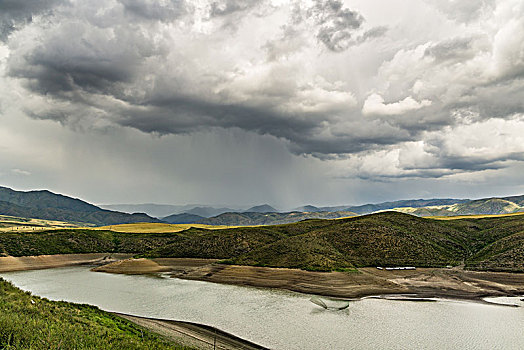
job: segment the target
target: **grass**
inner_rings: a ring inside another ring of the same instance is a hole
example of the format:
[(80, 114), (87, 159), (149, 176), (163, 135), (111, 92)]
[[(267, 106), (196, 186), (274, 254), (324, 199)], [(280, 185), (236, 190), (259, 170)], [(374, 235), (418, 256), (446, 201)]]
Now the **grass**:
[(468, 219), (472, 219), (493, 218), (504, 217), (513, 216), (517, 216), (524, 215), (524, 212), (515, 212), (517, 213), (500, 214), (496, 214), (474, 215), (468, 215), (446, 216), (437, 216), (425, 217), (429, 219), (444, 220), (451, 220)]
[(5, 232), (30, 232), (47, 230), (55, 228), (77, 228), (80, 226), (78, 224), (70, 222), (52, 220), (48, 220), (29, 218), (24, 218), (4, 215), (0, 215), (0, 233)]
[(181, 350), (189, 348), (174, 344), (147, 330), (119, 317), (101, 310), (93, 306), (51, 301), (34, 296), (27, 292), (22, 291), (0, 278), (0, 349), (123, 349), (177, 349)]
[(125, 224), (105, 226), (94, 228), (91, 229), (98, 230), (108, 230), (116, 232), (129, 233), (170, 233), (179, 232), (187, 230), (191, 228), (196, 228), (212, 230), (234, 228), (235, 226), (216, 225), (193, 224), (177, 224), (155, 223), (132, 223), (130, 224)]

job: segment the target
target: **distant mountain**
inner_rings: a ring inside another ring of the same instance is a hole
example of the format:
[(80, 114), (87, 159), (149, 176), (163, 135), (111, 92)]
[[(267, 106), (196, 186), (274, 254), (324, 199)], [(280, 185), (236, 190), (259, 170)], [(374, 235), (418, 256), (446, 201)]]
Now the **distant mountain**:
[(118, 211), (126, 213), (144, 213), (153, 217), (161, 218), (174, 213), (179, 213), (188, 210), (194, 206), (190, 205), (171, 205), (163, 204), (145, 203), (143, 204), (115, 204), (99, 205), (100, 208), (110, 210)]
[(353, 206), (349, 205), (333, 206), (327, 206), (319, 207), (311, 205), (308, 205), (296, 208), (292, 211), (309, 212), (327, 212), (350, 211), (362, 215), (391, 209), (404, 207), (417, 208), (431, 206), (449, 205), (469, 201), (466, 199), (452, 199), (448, 198), (446, 199), (426, 199), (404, 200), (386, 202)]
[(69, 197), (53, 193), (47, 190), (29, 191), (28, 192), (16, 191), (6, 187), (0, 187), (0, 201), (11, 203), (23, 207), (39, 208), (44, 209), (51, 208), (69, 210), (87, 212), (94, 212), (100, 210), (100, 208), (79, 199)]
[(125, 223), (148, 222), (161, 222), (161, 221), (142, 213), (130, 214), (115, 211), (105, 210), (81, 200), (53, 193), (46, 190), (23, 192), (4, 187), (0, 187), (0, 214), (5, 215), (52, 220), (67, 221), (81, 223), (88, 223), (101, 226)]
[(208, 206), (199, 206), (183, 212), (187, 213), (185, 214), (190, 214), (199, 216), (204, 217), (206, 218), (215, 216), (228, 212), (236, 212), (237, 210), (229, 208), (216, 208)]
[(432, 199), (402, 200), (390, 202), (386, 202), (375, 204), (368, 204), (357, 206), (351, 206), (345, 209), (360, 214), (367, 214), (396, 208), (409, 207), (414, 208), (418, 208), (432, 206), (436, 206), (451, 205), (459, 203), (463, 203), (469, 201), (466, 199), (451, 199)]
[[(178, 214), (163, 218), (166, 222), (175, 223), (196, 223), (214, 225), (243, 226), (254, 225), (269, 225), (291, 223), (314, 218), (331, 219), (355, 215), (362, 215), (389, 210), (393, 210), (418, 216), (445, 216), (468, 215), (503, 214), (524, 211), (524, 196), (514, 196), (502, 198), (491, 198), (475, 200), (461, 199), (426, 199), (404, 200), (356, 206), (318, 207), (310, 205), (303, 206), (292, 212), (280, 213), (274, 208), (266, 204), (253, 207), (244, 212), (231, 211), (207, 218), (193, 213)], [(338, 208), (344, 208), (344, 210), (334, 210)]]
[(407, 207), (394, 208), (394, 210), (419, 216), (446, 216), (469, 215), (490, 215), (515, 213), (524, 211), (524, 196), (513, 196), (515, 197), (495, 198), (490, 198), (471, 200), (449, 205), (441, 205), (422, 207), (419, 208)]
[(210, 206), (189, 204), (190, 205), (172, 205), (162, 204), (146, 203), (144, 204), (116, 204), (100, 205), (100, 208), (119, 211), (127, 213), (145, 213), (156, 218), (160, 218), (185, 213), (206, 217), (212, 217), (227, 212), (235, 212), (240, 210), (223, 207), (218, 207), (218, 208)]
[(206, 220), (206, 218), (202, 216), (186, 213), (182, 213), (180, 214), (175, 214), (162, 218), (162, 220), (168, 223), (173, 224), (185, 224), (198, 223), (198, 222)]
[(322, 210), (322, 208), (310, 205), (304, 205), (306, 206), (299, 207), (294, 209), (293, 211), (306, 212), (313, 212), (330, 211), (337, 211), (335, 210)]
[(334, 219), (344, 217), (355, 216), (356, 214), (352, 212), (293, 212), (283, 213), (269, 212), (263, 213), (253, 212), (233, 213), (225, 213), (214, 217), (199, 221), (197, 223), (212, 225), (242, 226), (255, 225), (271, 225), (292, 223), (308, 219)]
[(269, 213), (278, 212), (278, 210), (267, 204), (262, 205), (254, 206), (246, 210), (245, 213)]
[(520, 206), (520, 207), (524, 207), (524, 195), (519, 195), (521, 196), (515, 196), (505, 197), (501, 198), (501, 199), (509, 201), (514, 203)]
[(449, 210), (456, 214), (461, 215), (498, 214), (514, 213), (524, 209), (517, 204), (513, 202), (504, 199), (496, 198), (490, 198), (486, 199), (474, 200), (463, 203), (457, 204), (450, 207)]

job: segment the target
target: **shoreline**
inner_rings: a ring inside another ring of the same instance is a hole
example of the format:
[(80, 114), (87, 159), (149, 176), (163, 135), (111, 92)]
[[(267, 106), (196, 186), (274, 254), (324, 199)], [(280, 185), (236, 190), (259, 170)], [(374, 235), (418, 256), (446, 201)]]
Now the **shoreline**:
[[(177, 343), (200, 349), (213, 349), (215, 344), (217, 349), (234, 350), (238, 349), (253, 350), (269, 350), (262, 346), (219, 329), (211, 326), (190, 322), (143, 317), (107, 311), (134, 323)], [(16, 257), (0, 257), (0, 272), (12, 272), (85, 265), (94, 266), (114, 263), (128, 260), (133, 254), (109, 253), (88, 253), (86, 254), (67, 254), (32, 256)], [(142, 269), (140, 274), (148, 274), (147, 270)]]
[[(491, 302), (483, 299), (489, 297), (509, 296), (521, 298), (524, 294), (524, 274), (512, 273), (465, 271), (459, 268), (446, 269), (438, 268), (418, 268), (414, 270), (399, 270), (389, 271), (372, 268), (362, 268), (355, 272), (315, 272), (292, 269), (230, 265), (218, 264), (216, 259), (165, 258), (155, 259), (133, 259), (127, 254), (94, 253), (90, 254), (56, 255), (32, 257), (0, 257), (0, 272), (17, 271), (83, 265), (98, 265), (90, 270), (101, 272), (146, 275), (161, 275), (165, 277), (261, 288), (269, 288), (355, 301), (366, 299), (381, 299), (399, 301), (430, 302), (444, 300), (473, 302), (508, 307), (520, 307), (516, 305)], [(213, 349), (215, 344), (219, 349), (268, 349), (262, 346), (211, 326), (189, 322), (145, 317), (112, 312), (117, 315), (177, 343), (201, 349)]]
[(392, 295), (414, 295), (418, 298), (435, 298), (480, 301), (487, 297), (512, 296), (524, 296), (524, 273), (479, 271), (471, 271), (458, 268), (418, 268), (414, 270), (380, 270), (371, 267), (359, 268), (357, 272), (320, 272), (295, 269), (218, 264), (216, 259), (174, 258), (136, 259), (131, 258), (132, 254), (110, 253), (89, 253), (87, 254), (70, 254), (12, 257), (0, 257), (0, 272), (31, 270), (80, 265), (95, 265), (91, 271), (127, 274), (161, 274), (167, 277), (234, 285), (277, 289), (334, 298), (357, 299), (365, 297), (378, 297)]
[(72, 266), (79, 265), (98, 265), (109, 264), (121, 260), (128, 259), (133, 256), (133, 254), (121, 253), (86, 253), (82, 254), (58, 254), (52, 255), (22, 256), (18, 257), (12, 256), (0, 256), (0, 272), (22, 271)]
[(365, 297), (374, 297), (410, 295), (420, 299), (436, 298), (484, 302), (483, 298), (505, 296), (524, 296), (524, 273), (470, 271), (459, 268), (418, 268), (414, 270), (380, 270), (371, 267), (359, 268), (357, 272), (318, 272), (295, 269), (248, 266), (218, 264), (216, 259), (159, 258), (157, 259), (129, 259), (91, 269), (98, 272), (130, 274), (158, 273), (168, 277), (234, 285), (277, 289), (334, 298), (357, 299)]

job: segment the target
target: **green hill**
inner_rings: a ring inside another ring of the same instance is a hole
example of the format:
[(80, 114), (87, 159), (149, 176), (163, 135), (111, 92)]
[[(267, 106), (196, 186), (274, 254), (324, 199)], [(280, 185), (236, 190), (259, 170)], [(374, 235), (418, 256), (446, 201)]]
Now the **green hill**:
[(365, 216), (335, 220), (307, 220), (293, 224), (213, 230), (192, 228), (181, 232), (154, 234), (85, 230), (59, 230), (36, 233), (0, 233), (0, 253), (7, 255), (32, 255), (65, 253), (120, 252), (132, 253), (147, 257), (183, 257), (224, 259), (228, 263), (264, 266), (296, 268), (311, 270), (330, 270), (369, 266), (436, 266), (457, 265), (464, 262), (468, 268), (477, 269), (524, 271), (524, 260), (522, 254), (524, 247), (524, 215), (479, 219), (464, 219), (445, 221), (426, 219), (396, 212), (384, 212)]

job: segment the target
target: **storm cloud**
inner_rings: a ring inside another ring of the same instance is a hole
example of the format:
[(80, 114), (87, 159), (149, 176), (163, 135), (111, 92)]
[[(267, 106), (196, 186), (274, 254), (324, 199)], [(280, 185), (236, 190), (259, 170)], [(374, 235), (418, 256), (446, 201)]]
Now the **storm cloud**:
[[(524, 4), (517, 0), (489, 1), (438, 1), (353, 4), (338, 0), (299, 2), (226, 0), (194, 2), (179, 0), (111, 0), (75, 1), (0, 1), (0, 25), (2, 84), (12, 88), (0, 100), (1, 105), (14, 106), (29, 118), (55, 121), (74, 130), (118, 128), (129, 128), (153, 135), (186, 135), (232, 130), (271, 138), (284, 145), (292, 154), (328, 164), (335, 178), (385, 179), (404, 178), (438, 178), (510, 168), (523, 161), (524, 143), (519, 135), (524, 134)], [(413, 11), (425, 16), (419, 21)], [(494, 145), (485, 147), (487, 139)]]
[(21, 28), (25, 25), (32, 22), (34, 16), (50, 15), (53, 8), (62, 3), (66, 3), (66, 0), (39, 0), (29, 1), (7, 0), (2, 0), (0, 3), (0, 41), (6, 41), (10, 33)]

